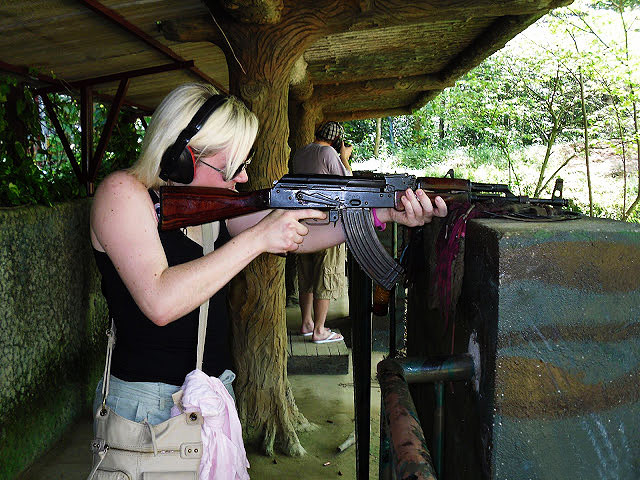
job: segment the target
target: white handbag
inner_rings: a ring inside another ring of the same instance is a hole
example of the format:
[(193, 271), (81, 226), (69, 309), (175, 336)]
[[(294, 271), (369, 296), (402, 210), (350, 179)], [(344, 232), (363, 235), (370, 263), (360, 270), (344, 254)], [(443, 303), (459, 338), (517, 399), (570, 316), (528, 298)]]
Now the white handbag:
[[(94, 417), (94, 425), (95, 437), (92, 442), (93, 467), (87, 480), (198, 480), (200, 460), (202, 456), (201, 428), (202, 418), (197, 412), (183, 413), (157, 425), (152, 425), (147, 422), (138, 423), (121, 417), (106, 405), (109, 388), (111, 358), (115, 341), (115, 326), (113, 322), (111, 328), (107, 333), (108, 337), (107, 351), (102, 389), (102, 402)], [(203, 356), (208, 310), (208, 300), (200, 308), (196, 369), (202, 369)], [(208, 224), (202, 226), (204, 255), (213, 250), (213, 243), (217, 236), (216, 225)], [(174, 400), (180, 407), (181, 390), (174, 395)]]

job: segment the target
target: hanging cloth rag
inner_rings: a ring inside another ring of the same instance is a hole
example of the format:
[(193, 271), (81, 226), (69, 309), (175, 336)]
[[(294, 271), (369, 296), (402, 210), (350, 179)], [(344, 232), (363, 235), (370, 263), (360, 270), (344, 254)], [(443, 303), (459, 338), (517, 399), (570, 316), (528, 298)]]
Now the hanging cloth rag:
[(237, 413), (234, 401), (222, 382), (216, 377), (210, 377), (197, 368), (188, 374), (182, 387), (182, 396), (181, 403), (183, 410), (176, 406), (172, 407), (171, 416), (179, 415), (182, 411), (189, 412), (198, 412), (203, 418), (201, 436), (203, 444), (203, 453), (200, 464), (200, 480), (246, 480), (250, 479), (247, 469), (249, 465), (244, 447), (241, 426)]

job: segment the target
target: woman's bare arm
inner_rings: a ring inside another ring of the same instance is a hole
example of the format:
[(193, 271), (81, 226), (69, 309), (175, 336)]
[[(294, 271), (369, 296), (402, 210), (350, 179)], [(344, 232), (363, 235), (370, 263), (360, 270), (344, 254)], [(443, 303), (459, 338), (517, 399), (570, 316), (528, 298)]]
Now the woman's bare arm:
[(253, 259), (263, 252), (279, 253), (297, 249), (308, 229), (297, 221), (306, 217), (319, 217), (322, 213), (312, 210), (291, 212), (255, 225), (238, 234), (222, 247), (203, 257), (180, 265), (169, 267), (158, 234), (154, 208), (146, 188), (132, 176), (124, 172), (118, 172), (106, 178), (96, 192), (91, 212), (91, 236), (94, 247), (107, 253), (134, 300), (144, 314), (157, 325), (165, 325), (193, 310), (214, 294)]

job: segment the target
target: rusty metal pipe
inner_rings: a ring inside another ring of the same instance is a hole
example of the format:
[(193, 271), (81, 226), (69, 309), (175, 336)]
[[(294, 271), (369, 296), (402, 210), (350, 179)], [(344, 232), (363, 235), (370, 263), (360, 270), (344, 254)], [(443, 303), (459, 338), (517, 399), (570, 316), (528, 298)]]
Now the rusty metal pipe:
[(459, 354), (425, 358), (386, 359), (380, 362), (377, 367), (382, 396), (380, 454), (381, 463), (379, 467), (380, 479), (386, 480), (395, 478), (436, 479), (431, 457), (426, 444), (422, 428), (418, 420), (414, 404), (408, 389), (408, 383), (435, 383), (436, 407), (434, 413), (433, 445), (435, 458), (435, 471), (439, 477), (442, 470), (444, 423), (444, 381), (471, 380), (475, 370), (472, 357), (468, 354)]
[[(422, 428), (417, 417), (415, 406), (408, 390), (408, 385), (405, 380), (402, 367), (392, 359), (382, 360), (378, 365), (378, 378), (381, 389), (383, 404), (383, 414), (388, 431), (389, 443), (391, 451), (391, 472), (399, 480), (411, 479), (420, 480), (436, 480), (429, 451), (427, 447)], [(381, 452), (381, 456), (389, 452)]]
[(407, 383), (431, 383), (464, 380), (468, 380), (474, 375), (474, 366), (472, 357), (468, 354), (458, 354), (454, 355), (448, 355), (434, 356), (427, 358), (400, 358), (394, 360), (403, 368), (403, 373)]

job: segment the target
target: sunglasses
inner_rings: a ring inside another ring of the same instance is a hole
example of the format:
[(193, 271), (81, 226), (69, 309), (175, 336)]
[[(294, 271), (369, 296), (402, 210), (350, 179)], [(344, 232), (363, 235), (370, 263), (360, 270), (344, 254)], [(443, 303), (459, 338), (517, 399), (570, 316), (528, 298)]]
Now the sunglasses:
[(222, 174), (224, 180), (229, 181), (235, 178), (241, 174), (246, 168), (251, 163), (254, 152), (253, 147), (249, 153), (247, 159), (241, 163), (233, 173), (231, 177), (227, 178), (224, 174), (224, 170), (211, 165), (201, 159), (197, 161), (211, 168), (221, 174)]

